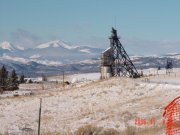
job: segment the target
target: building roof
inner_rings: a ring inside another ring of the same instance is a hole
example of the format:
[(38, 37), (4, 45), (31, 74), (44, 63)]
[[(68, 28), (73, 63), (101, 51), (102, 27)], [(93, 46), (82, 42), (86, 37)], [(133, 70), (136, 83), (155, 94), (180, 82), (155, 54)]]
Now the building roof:
[(111, 52), (112, 50), (112, 48), (111, 47), (107, 48), (104, 52), (103, 50), (102, 54), (106, 54)]

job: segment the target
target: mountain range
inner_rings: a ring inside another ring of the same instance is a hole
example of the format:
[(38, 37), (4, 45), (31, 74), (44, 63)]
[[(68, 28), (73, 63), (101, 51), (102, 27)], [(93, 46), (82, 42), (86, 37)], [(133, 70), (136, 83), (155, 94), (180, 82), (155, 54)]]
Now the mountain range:
[(41, 44), (34, 48), (25, 49), (22, 47), (18, 46), (18, 47), (6, 41), (0, 44), (0, 54), (1, 58), (14, 61), (25, 63), (31, 62), (35, 62), (46, 65), (50, 66), (51, 65), (56, 66), (54, 65), (70, 64), (74, 63), (78, 63), (82, 61), (92, 59), (97, 58), (102, 51), (102, 49), (85, 46), (75, 46), (67, 44), (67, 43), (60, 40), (56, 40), (54, 41), (49, 41), (51, 42)]
[[(52, 41), (38, 45), (35, 47), (26, 49), (20, 46), (16, 46), (9, 42), (5, 41), (0, 44), (0, 67), (5, 64), (9, 70), (16, 69), (19, 74), (24, 74), (30, 76), (38, 76), (44, 74), (49, 75), (53, 75), (62, 74), (63, 71), (66, 71), (66, 73), (92, 72), (97, 72), (99, 69), (99, 57), (101, 53), (105, 50), (100, 48), (95, 48), (87, 46), (82, 46), (72, 45), (63, 41), (59, 40), (54, 40), (56, 41)], [(173, 54), (168, 54), (161, 56), (135, 56), (131, 55), (130, 57), (133, 62), (138, 69), (147, 68), (157, 68), (158, 66), (165, 67), (167, 59), (173, 60), (174, 67), (180, 67), (180, 54), (175, 53)]]
[(11, 43), (7, 41), (2, 42), (0, 45), (0, 66), (2, 65), (6, 65), (10, 70), (13, 68), (20, 72), (24, 74), (32, 75), (32, 73), (35, 74), (43, 74), (41, 73), (50, 74), (55, 73), (62, 71), (66, 66), (66, 70), (73, 71), (79, 70), (84, 70), (88, 68), (83, 69), (81, 69), (80, 66), (83, 68), (84, 66), (91, 65), (89, 70), (91, 71), (95, 70), (90, 68), (93, 64), (97, 63), (99, 56), (103, 50), (104, 49), (90, 47), (88, 46), (82, 46), (72, 45), (63, 41), (59, 40), (54, 40), (56, 41), (52, 41), (35, 46), (37, 47), (25, 49), (24, 48), (20, 46), (16, 46)]

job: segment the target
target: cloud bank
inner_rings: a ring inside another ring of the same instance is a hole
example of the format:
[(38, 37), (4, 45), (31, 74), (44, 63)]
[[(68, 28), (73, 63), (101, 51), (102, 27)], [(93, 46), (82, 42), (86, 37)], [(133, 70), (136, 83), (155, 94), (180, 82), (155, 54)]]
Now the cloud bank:
[(28, 31), (21, 29), (17, 29), (17, 30), (11, 33), (10, 38), (12, 43), (17, 45), (22, 46), (26, 48), (31, 48), (35, 46), (40, 41), (39, 37), (34, 34), (33, 34)]
[(168, 40), (151, 41), (151, 40), (134, 39), (130, 39), (124, 38), (126, 39), (122, 39), (122, 43), (126, 49), (130, 54), (137, 54), (146, 55), (159, 54), (176, 53), (180, 53), (180, 41)]
[[(120, 40), (126, 50), (129, 54), (140, 55), (148, 55), (159, 54), (176, 53), (180, 53), (180, 40), (145, 40), (137, 38), (130, 38), (122, 37)], [(50, 36), (43, 41), (43, 37), (41, 37), (41, 38), (34, 34), (26, 30), (21, 29), (17, 29), (17, 30), (11, 33), (10, 36), (9, 41), (14, 45), (26, 48), (31, 48), (35, 47), (39, 44), (45, 42), (53, 40), (55, 40), (55, 36)], [(90, 37), (86, 37), (88, 38), (82, 37), (77, 37), (76, 41), (72, 41), (70, 37), (66, 37), (66, 40), (64, 41), (71, 42), (72, 45), (85, 45), (93, 47), (102, 48), (106, 49), (106, 48), (110, 46), (109, 37), (101, 37), (94, 36)], [(56, 40), (65, 40), (63, 39), (58, 39), (58, 36), (56, 36), (57, 39)]]

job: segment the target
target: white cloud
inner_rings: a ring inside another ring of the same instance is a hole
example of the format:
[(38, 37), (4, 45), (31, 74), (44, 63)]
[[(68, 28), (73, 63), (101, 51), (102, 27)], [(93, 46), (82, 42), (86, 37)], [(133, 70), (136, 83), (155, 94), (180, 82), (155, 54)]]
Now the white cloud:
[(20, 50), (24, 50), (25, 48), (19, 45), (15, 46)]
[[(180, 53), (180, 39), (179, 41), (166, 39), (164, 40), (146, 40), (135, 38), (126, 38), (122, 37), (120, 40), (127, 51), (130, 54), (144, 55), (144, 54), (148, 55), (155, 54), (160, 54), (171, 53), (175, 52)], [(19, 29), (12, 33), (11, 34), (11, 40), (10, 40), (13, 44), (21, 46), (27, 48), (31, 48), (36, 47), (37, 44), (42, 43), (42, 41), (40, 41), (40, 38), (34, 34), (22, 29)], [(72, 42), (72, 44), (83, 45), (87, 45), (93, 47), (97, 47), (106, 49), (107, 48), (110, 46), (110, 42), (108, 38), (108, 34), (105, 38), (105, 36), (94, 36), (86, 37), (79, 36), (79, 38), (77, 34), (76, 39), (73, 41), (71, 37), (66, 37), (66, 40)], [(75, 30), (84, 31), (84, 28), (78, 28), (82, 26), (77, 25)], [(49, 41), (52, 39), (45, 39), (48, 40)], [(64, 40), (60, 38), (59, 40)]]
[(177, 52), (177, 53), (179, 52), (180, 54), (180, 41), (166, 40), (153, 41), (149, 40), (134, 39), (130, 39), (126, 38), (124, 39), (122, 39), (122, 43), (125, 48), (128, 52), (128, 53), (133, 54), (141, 54), (145, 55), (150, 54), (148, 55), (155, 54), (163, 54)]
[(31, 48), (35, 46), (39, 41), (39, 37), (34, 34), (31, 33), (25, 30), (21, 29), (17, 29), (17, 30), (11, 33), (11, 39), (13, 43), (18, 45), (21, 46), (25, 47), (26, 48)]
[(41, 57), (39, 54), (36, 54), (29, 57), (31, 59), (37, 59)]

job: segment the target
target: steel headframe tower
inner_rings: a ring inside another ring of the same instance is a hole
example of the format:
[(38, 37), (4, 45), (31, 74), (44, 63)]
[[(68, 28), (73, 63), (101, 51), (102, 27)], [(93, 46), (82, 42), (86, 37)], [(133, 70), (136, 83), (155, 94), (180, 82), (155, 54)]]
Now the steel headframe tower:
[(119, 37), (117, 35), (117, 29), (116, 31), (113, 27), (112, 30), (112, 34), (110, 38), (110, 45), (112, 49), (113, 61), (113, 63), (111, 67), (112, 75), (113, 76), (125, 76), (135, 78), (141, 77), (140, 76), (137, 70), (132, 62), (129, 57), (124, 48), (119, 40)]
[(166, 74), (170, 74), (172, 72), (173, 68), (173, 64), (172, 60), (167, 60), (166, 69)]

